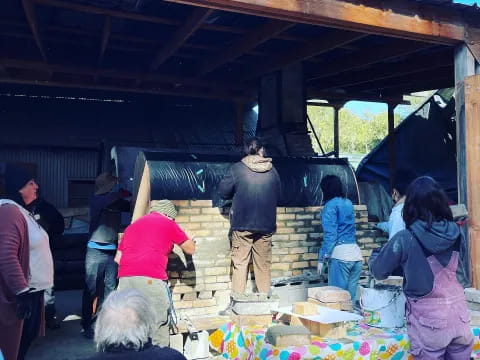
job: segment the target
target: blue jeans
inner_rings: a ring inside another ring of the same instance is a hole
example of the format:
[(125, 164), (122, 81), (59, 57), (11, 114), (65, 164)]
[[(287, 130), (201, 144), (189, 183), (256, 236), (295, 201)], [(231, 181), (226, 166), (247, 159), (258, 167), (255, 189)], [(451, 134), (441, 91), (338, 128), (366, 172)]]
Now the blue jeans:
[(353, 302), (355, 301), (355, 297), (358, 283), (362, 268), (362, 261), (344, 261), (333, 258), (329, 260), (328, 279), (328, 286), (335, 286), (343, 289), (349, 291)]
[(92, 248), (87, 248), (85, 263), (85, 285), (82, 302), (82, 327), (86, 329), (90, 328), (92, 323), (93, 307), (94, 300), (97, 296), (97, 313), (103, 301), (117, 286), (117, 271), (118, 267), (114, 260), (116, 250), (103, 250)]

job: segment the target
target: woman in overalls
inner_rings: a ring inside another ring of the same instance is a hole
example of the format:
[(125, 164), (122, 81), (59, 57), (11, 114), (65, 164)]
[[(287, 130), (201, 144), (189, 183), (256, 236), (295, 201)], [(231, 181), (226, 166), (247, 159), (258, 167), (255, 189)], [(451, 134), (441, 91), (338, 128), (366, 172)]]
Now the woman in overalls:
[(403, 289), (407, 298), (406, 312), (407, 318), (407, 330), (411, 345), (410, 352), (415, 359), (434, 359), (465, 360), (470, 359), (473, 342), (473, 338), (469, 322), (469, 314), (464, 293), (464, 286), (468, 286), (468, 254), (466, 250), (466, 242), (458, 226), (454, 221), (445, 193), (434, 179), (425, 176), (418, 178), (409, 186), (403, 211), (403, 216), (407, 229), (399, 232), (384, 246), (376, 257), (372, 256), (369, 263), (371, 273), (378, 280), (386, 279), (396, 268), (401, 267), (404, 273)]

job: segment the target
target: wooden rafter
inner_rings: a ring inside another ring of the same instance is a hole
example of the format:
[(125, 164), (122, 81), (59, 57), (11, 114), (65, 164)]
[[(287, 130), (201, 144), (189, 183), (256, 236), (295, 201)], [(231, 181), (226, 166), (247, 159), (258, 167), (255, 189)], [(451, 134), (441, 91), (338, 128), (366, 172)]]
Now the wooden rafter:
[[(22, 69), (26, 69), (51, 73), (62, 73), (78, 75), (85, 75), (95, 77), (100, 77), (115, 79), (119, 79), (138, 80), (148, 82), (155, 82), (173, 85), (177, 87), (184, 85), (195, 86), (205, 86), (205, 81), (198, 79), (184, 78), (177, 76), (146, 73), (131, 72), (96, 68), (72, 66), (53, 64), (47, 64), (40, 62), (28, 61), (16, 59), (4, 58), (0, 58), (0, 66)], [(251, 88), (235, 83), (209, 80), (208, 85), (212, 87), (216, 87), (220, 89), (228, 89), (244, 91), (250, 91)]]
[(439, 53), (427, 54), (414, 57), (394, 64), (390, 63), (381, 64), (374, 67), (372, 71), (359, 70), (352, 73), (347, 73), (343, 76), (336, 75), (318, 81), (318, 87), (323, 89), (346, 88), (352, 86), (371, 83), (371, 82), (386, 79), (407, 75), (450, 65), (453, 66), (453, 51), (448, 50)]
[(414, 87), (416, 91), (431, 90), (431, 88), (427, 88), (424, 84), (427, 84), (437, 80), (442, 83), (447, 79), (451, 79), (451, 83), (453, 84), (453, 65), (448, 65), (443, 67), (439, 67), (435, 69), (429, 69), (419, 73), (415, 73), (407, 75), (401, 75), (385, 79), (376, 80), (368, 83), (349, 87), (348, 90), (354, 92), (378, 90), (384, 90), (392, 88), (400, 88), (404, 87), (410, 89)]
[(341, 46), (352, 42), (367, 36), (367, 34), (347, 31), (335, 31), (334, 33), (311, 41), (305, 44), (292, 49), (281, 55), (274, 55), (267, 58), (260, 62), (259, 66), (252, 68), (247, 68), (241, 75), (240, 80), (247, 80), (256, 78), (269, 72), (277, 70), (286, 66), (332, 50)]
[(47, 58), (43, 43), (39, 32), (37, 20), (34, 9), (34, 4), (29, 0), (22, 0), (22, 3), (27, 20), (33, 35), (38, 48), (44, 61), (47, 62)]
[(179, 49), (184, 43), (203, 23), (207, 17), (211, 14), (213, 10), (204, 8), (195, 8), (182, 26), (176, 30), (169, 40), (165, 44), (157, 53), (150, 65), (150, 70), (154, 71)]
[(98, 61), (98, 65), (100, 66), (103, 60), (104, 55), (108, 44), (109, 39), (111, 35), (111, 17), (107, 15), (108, 16), (105, 16), (103, 29), (101, 42), (99, 56)]
[[(30, 0), (32, 1), (47, 6), (62, 8), (74, 11), (109, 16), (113, 18), (120, 18), (144, 22), (175, 26), (181, 26), (184, 22), (179, 20), (156, 16), (147, 15), (119, 10), (108, 9), (104, 8), (87, 5), (76, 4), (69, 2), (57, 0)], [(203, 24), (201, 28), (203, 30), (223, 32), (237, 34), (244, 34), (248, 32), (248, 29), (233, 26), (229, 26), (210, 24)], [(300, 42), (304, 42), (306, 40), (302, 37), (285, 34), (280, 34), (277, 38), (284, 40)]]
[(158, 89), (134, 88), (122, 86), (114, 86), (110, 85), (106, 86), (93, 83), (79, 83), (73, 82), (29, 80), (12, 78), (0, 78), (0, 83), (30, 85), (67, 88), (99, 90), (116, 92), (137, 93), (143, 94), (164, 95), (169, 95), (185, 97), (208, 98), (224, 99), (228, 100), (237, 99), (243, 99), (251, 101), (253, 98), (243, 94), (237, 94), (226, 92), (209, 92), (204, 89), (194, 90), (188, 90), (184, 89), (180, 90), (166, 89)]
[(214, 54), (205, 60), (202, 64), (197, 75), (200, 76), (204, 75), (214, 70), (222, 65), (235, 59), (246, 53), (278, 34), (295, 25), (292, 23), (277, 21), (268, 21), (268, 22), (251, 31), (230, 46), (224, 51), (218, 54)]
[(398, 42), (392, 41), (390, 45), (376, 48), (375, 51), (368, 49), (361, 53), (352, 55), (347, 57), (316, 66), (317, 69), (307, 74), (307, 79), (312, 80), (332, 75), (366, 66), (400, 57), (433, 46), (427, 43), (405, 42)]
[(437, 43), (456, 44), (464, 40), (465, 26), (465, 20), (463, 14), (460, 10), (416, 2), (407, 2), (403, 0), (381, 0), (359, 1), (335, 0), (324, 1), (312, 0), (272, 0), (268, 1), (262, 0), (166, 0), (173, 2), (206, 7), (255, 15), (275, 18), (283, 20), (336, 27), (349, 30), (367, 32), (376, 34), (401, 37), (416, 40), (425, 40)]

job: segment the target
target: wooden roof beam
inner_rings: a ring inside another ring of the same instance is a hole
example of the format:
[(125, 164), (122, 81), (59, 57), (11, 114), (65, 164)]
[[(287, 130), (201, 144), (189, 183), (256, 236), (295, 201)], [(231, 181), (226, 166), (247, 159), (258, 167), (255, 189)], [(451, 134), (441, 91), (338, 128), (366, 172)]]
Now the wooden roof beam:
[(359, 54), (354, 54), (335, 61), (330, 61), (323, 64), (316, 65), (315, 70), (311, 72), (306, 76), (309, 81), (320, 78), (322, 78), (366, 66), (404, 56), (432, 46), (430, 43), (402, 42), (391, 41), (389, 45), (373, 49), (369, 49)]
[(150, 65), (150, 71), (154, 71), (179, 49), (185, 42), (203, 23), (206, 19), (213, 11), (212, 9), (200, 8), (195, 8), (182, 26), (176, 30), (174, 34), (158, 52)]
[(401, 96), (397, 96), (383, 97), (370, 94), (358, 93), (342, 93), (328, 92), (316, 89), (310, 88), (309, 86), (307, 93), (307, 99), (311, 100), (315, 99), (319, 99), (326, 100), (330, 102), (346, 102), (354, 100), (359, 101), (386, 103), (390, 102), (395, 103), (406, 103)]
[[(396, 63), (387, 63), (375, 66), (368, 70), (359, 70), (353, 73), (346, 73), (342, 76), (338, 75), (334, 75), (328, 78), (318, 81), (318, 87), (324, 89), (346, 88), (357, 85), (366, 84), (374, 81), (392, 78), (433, 69), (450, 65), (453, 67), (453, 50), (448, 49), (447, 51), (438, 52), (422, 55)], [(317, 83), (312, 83), (314, 87)]]
[(55, 64), (47, 64), (40, 62), (8, 58), (0, 58), (0, 66), (22, 69), (27, 69), (46, 72), (82, 75), (87, 75), (95, 77), (102, 77), (116, 79), (125, 79), (145, 81), (151, 81), (169, 84), (184, 85), (201, 86), (207, 84), (213, 87), (217, 87), (221, 89), (228, 89), (248, 91), (252, 88), (236, 83), (211, 80), (207, 82), (199, 79), (184, 78), (176, 76), (122, 71), (103, 68), (80, 67)]
[(103, 29), (101, 42), (99, 56), (98, 61), (98, 65), (100, 66), (103, 60), (104, 55), (108, 44), (109, 39), (111, 35), (111, 18), (109, 15), (105, 16)]
[(461, 9), (455, 9), (415, 2), (400, 0), (374, 0), (366, 1), (330, 0), (326, 1), (310, 0), (295, 0), (290, 1), (280, 0), (167, 0), (167, 1), (198, 6), (202, 6), (229, 11), (239, 12), (253, 15), (270, 17), (282, 20), (327, 26), (382, 35), (395, 36), (415, 40), (430, 41), (435, 43), (456, 44), (465, 40), (465, 19)]
[(37, 20), (34, 9), (34, 4), (29, 0), (22, 0), (22, 3), (26, 18), (33, 35), (38, 48), (44, 61), (47, 62), (47, 58), (44, 46), (39, 32)]
[(56, 81), (33, 80), (9, 78), (0, 78), (0, 83), (16, 84), (67, 88), (82, 89), (96, 90), (117, 92), (134, 93), (157, 95), (167, 95), (198, 98), (207, 98), (231, 100), (233, 99), (246, 100), (251, 100), (252, 97), (242, 94), (236, 94), (225, 92), (210, 92), (203, 90), (189, 90), (183, 89), (179, 91), (171, 89), (155, 89), (133, 88), (122, 86), (103, 85), (92, 83), (80, 83)]
[(420, 73), (418, 73), (373, 81), (366, 84), (352, 86), (348, 88), (348, 91), (354, 92), (358, 92), (376, 90), (384, 90), (390, 88), (410, 87), (415, 84), (419, 91), (424, 90), (431, 90), (423, 87), (424, 83), (432, 82), (432, 80), (448, 78), (452, 79), (452, 85), (453, 83), (453, 68), (449, 64), (448, 66), (440, 67), (436, 69), (429, 69)]
[(271, 20), (251, 31), (234, 43), (227, 49), (219, 54), (214, 54), (201, 63), (202, 64), (197, 74), (198, 76), (202, 76), (231, 61), (250, 51), (259, 45), (265, 42), (271, 38), (295, 25), (292, 23)]
[(286, 66), (332, 50), (367, 36), (367, 34), (347, 31), (334, 31), (334, 32), (310, 41), (305, 44), (292, 49), (281, 55), (275, 54), (261, 61), (257, 67), (251, 68), (252, 67), (246, 68), (239, 80), (248, 80), (253, 79), (270, 72), (277, 70)]

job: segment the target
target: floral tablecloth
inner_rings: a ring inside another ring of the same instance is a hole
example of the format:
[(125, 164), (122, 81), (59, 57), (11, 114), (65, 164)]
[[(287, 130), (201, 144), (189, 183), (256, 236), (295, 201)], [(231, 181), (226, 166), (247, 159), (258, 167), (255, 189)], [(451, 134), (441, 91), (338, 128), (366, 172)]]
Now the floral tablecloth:
[[(264, 341), (266, 329), (261, 327), (238, 327), (233, 322), (229, 322), (211, 334), (209, 339), (210, 345), (226, 359), (239, 360), (297, 360), (301, 359), (324, 360), (377, 360), (381, 359), (398, 360), (409, 360), (414, 359), (408, 354), (409, 344), (405, 329), (395, 330), (389, 330), (373, 328), (363, 324), (353, 324), (349, 330), (347, 339), (335, 340), (325, 339), (312, 335), (312, 343), (306, 346), (278, 348)], [(475, 343), (471, 357), (480, 359), (480, 328), (473, 328), (472, 331), (475, 337)]]

